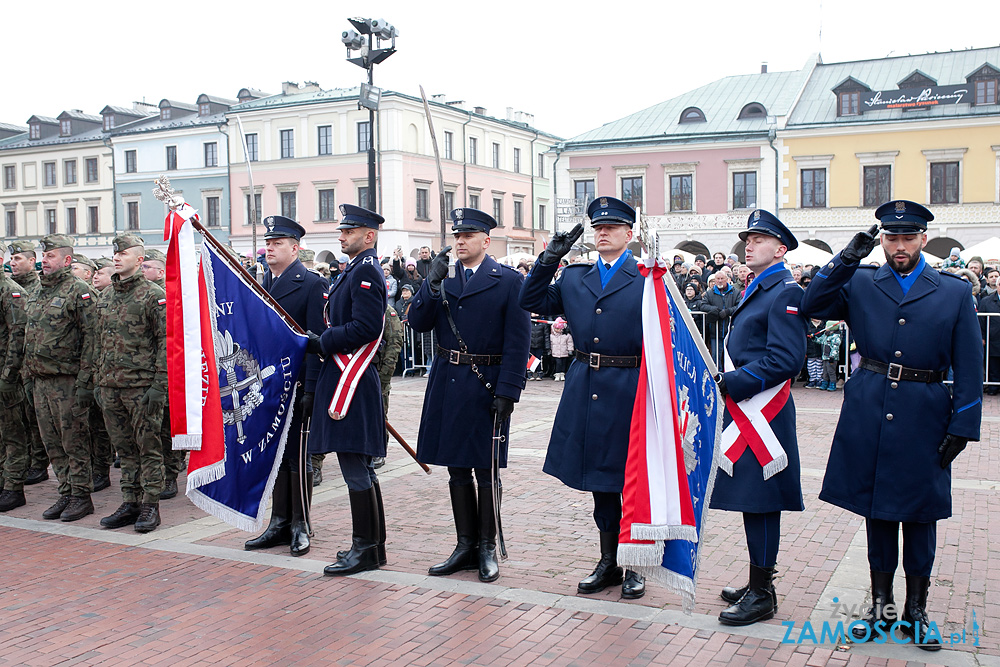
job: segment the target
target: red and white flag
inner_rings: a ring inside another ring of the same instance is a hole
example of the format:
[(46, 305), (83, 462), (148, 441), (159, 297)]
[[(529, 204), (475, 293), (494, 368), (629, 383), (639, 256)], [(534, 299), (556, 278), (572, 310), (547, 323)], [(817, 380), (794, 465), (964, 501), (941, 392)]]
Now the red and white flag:
[(535, 372), (541, 365), (542, 361), (533, 355), (530, 355), (527, 361), (526, 367), (527, 371), (531, 372)]

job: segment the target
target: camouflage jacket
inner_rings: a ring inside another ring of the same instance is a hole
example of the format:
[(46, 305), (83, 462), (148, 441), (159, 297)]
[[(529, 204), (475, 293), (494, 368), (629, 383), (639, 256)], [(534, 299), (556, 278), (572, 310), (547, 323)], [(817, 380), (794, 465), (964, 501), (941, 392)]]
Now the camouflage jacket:
[(34, 269), (25, 274), (17, 276), (11, 276), (12, 280), (24, 289), (26, 296), (36, 292), (40, 286), (40, 281), (39, 274)]
[(40, 278), (39, 288), (27, 297), (25, 308), (27, 318), (25, 336), (24, 371), (27, 378), (61, 375), (76, 375), (78, 387), (92, 387), (93, 337), (93, 298), (90, 286), (71, 274), (71, 267), (65, 267)]
[(383, 385), (389, 383), (398, 361), (404, 338), (403, 325), (394, 308), (390, 304), (386, 309), (383, 336), (384, 345), (378, 356), (378, 372)]
[(153, 386), (165, 392), (167, 387), (165, 339), (166, 333), (165, 306), (166, 300), (164, 290), (146, 279), (138, 270), (133, 276), (122, 280), (116, 275), (112, 276), (112, 283), (96, 305), (97, 319), (96, 331), (97, 341), (95, 353), (95, 384), (104, 387), (118, 387)]
[(23, 360), (25, 326), (24, 303), (27, 297), (26, 291), (0, 271), (0, 308), (3, 312), (0, 321), (0, 382), (20, 384), (20, 372)]

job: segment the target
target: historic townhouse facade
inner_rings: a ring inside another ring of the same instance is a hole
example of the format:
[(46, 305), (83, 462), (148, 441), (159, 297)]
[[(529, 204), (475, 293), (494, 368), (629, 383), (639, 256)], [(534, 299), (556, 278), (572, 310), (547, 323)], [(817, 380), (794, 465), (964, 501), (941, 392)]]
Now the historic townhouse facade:
[[(119, 230), (141, 234), (148, 247), (164, 248), (163, 227), (166, 211), (165, 205), (153, 197), (154, 181), (161, 175), (168, 176), (173, 187), (199, 212), (202, 223), (222, 242), (228, 241), (230, 222), (229, 171), (229, 133), (225, 113), (237, 101), (201, 94), (193, 104), (164, 99), (156, 106), (155, 114), (110, 128), (110, 142), (114, 150), (115, 202)], [(109, 106), (104, 113), (115, 113)]]
[(827, 249), (840, 249), (856, 231), (874, 223), (873, 211), (880, 203), (895, 198), (909, 199), (930, 207), (936, 218), (928, 227), (928, 253), (944, 257), (953, 246), (966, 247), (1000, 233), (1000, 107), (997, 90), (1000, 79), (1000, 47), (829, 64), (817, 63), (780, 136), (782, 145), (780, 217), (804, 237)]
[[(316, 84), (285, 83), (281, 94), (240, 103), (229, 110), (230, 186), (234, 196), (231, 242), (241, 253), (251, 250), (249, 219), (251, 197), (245, 150), (236, 127), (238, 117), (246, 132), (255, 203), (261, 216), (278, 213), (298, 220), (307, 229), (306, 246), (317, 251), (319, 262), (339, 253), (339, 203), (366, 205), (371, 201), (386, 219), (380, 238), (380, 253), (389, 254), (399, 245), (407, 252), (422, 245), (440, 247), (441, 228), (439, 182), (431, 139), (421, 99), (393, 91), (383, 91), (374, 132), (366, 109), (358, 110), (359, 88), (323, 90)], [(501, 225), (492, 235), (491, 253), (499, 257), (514, 252), (537, 253), (553, 227), (549, 159), (545, 154), (558, 138), (530, 127), (531, 116), (508, 111), (509, 119), (490, 118), (482, 108), (467, 109), (463, 102), (449, 103), (437, 98), (429, 101), (441, 160), (446, 209), (469, 205), (492, 213)], [(368, 193), (368, 141), (376, 142), (378, 179), (375, 193)], [(262, 247), (262, 227), (258, 227), (258, 247)]]
[(108, 253), (115, 230), (113, 198), (114, 182), (112, 150), (108, 146), (103, 117), (85, 114), (78, 110), (69, 110), (56, 117), (32, 116), (28, 121), (28, 131), (0, 140), (0, 206), (3, 216), (4, 239), (9, 242), (18, 239), (37, 239), (50, 233), (66, 233), (76, 237), (77, 246), (83, 253), (94, 256)]

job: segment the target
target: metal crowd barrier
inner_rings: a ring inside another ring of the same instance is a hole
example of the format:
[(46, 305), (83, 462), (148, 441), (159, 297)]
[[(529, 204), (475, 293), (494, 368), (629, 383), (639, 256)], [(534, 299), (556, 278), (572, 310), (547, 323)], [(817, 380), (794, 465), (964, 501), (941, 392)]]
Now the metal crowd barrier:
[(435, 351), (437, 342), (433, 331), (428, 333), (422, 333), (414, 331), (404, 321), (404, 343), (401, 350), (402, 376), (406, 377), (408, 373), (416, 375), (429, 371)]

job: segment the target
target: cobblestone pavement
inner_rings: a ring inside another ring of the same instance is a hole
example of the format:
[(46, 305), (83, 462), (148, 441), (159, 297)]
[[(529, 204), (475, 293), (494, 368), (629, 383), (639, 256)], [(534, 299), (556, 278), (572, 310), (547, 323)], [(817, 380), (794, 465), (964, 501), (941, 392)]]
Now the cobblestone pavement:
[[(0, 515), (0, 665), (467, 665), (616, 665), (674, 664), (903, 665), (909, 662), (949, 665), (1000, 665), (1000, 640), (991, 628), (1000, 606), (986, 591), (1000, 592), (1000, 454), (995, 446), (1000, 425), (1000, 398), (986, 397), (982, 443), (970, 445), (954, 465), (954, 518), (939, 523), (938, 554), (927, 611), (957, 643), (936, 654), (899, 644), (857, 645), (818, 642), (823, 622), (841, 620), (864, 604), (869, 582), (862, 520), (816, 499), (843, 394), (795, 388), (806, 512), (783, 514), (776, 618), (747, 628), (727, 628), (717, 623), (720, 587), (745, 581), (747, 559), (740, 515), (715, 510), (708, 515), (695, 614), (684, 615), (678, 597), (652, 584), (643, 600), (624, 602), (616, 588), (595, 596), (576, 595), (576, 581), (589, 574), (599, 556), (590, 495), (568, 489), (540, 471), (562, 385), (548, 380), (530, 382), (513, 416), (511, 463), (504, 475), (504, 523), (510, 559), (501, 563), (501, 579), (482, 585), (473, 571), (439, 579), (426, 576), (426, 569), (450, 553), (455, 540), (444, 469), (425, 475), (394, 443), (381, 475), (389, 531), (386, 568), (345, 579), (324, 578), (320, 572), (350, 540), (349, 508), (335, 460), (330, 460), (313, 502), (314, 541), (309, 555), (295, 559), (283, 548), (253, 553), (242, 550), (247, 535), (205, 515), (182, 496), (161, 502), (162, 526), (151, 534), (102, 530), (97, 522), (121, 503), (116, 470), (112, 488), (94, 495), (96, 514), (70, 524), (41, 520), (41, 512), (57, 498), (54, 480), (27, 488), (28, 505)], [(395, 379), (390, 420), (414, 446), (425, 379)], [(809, 625), (817, 637), (794, 643)], [(904, 595), (901, 570), (896, 583), (897, 601)]]

